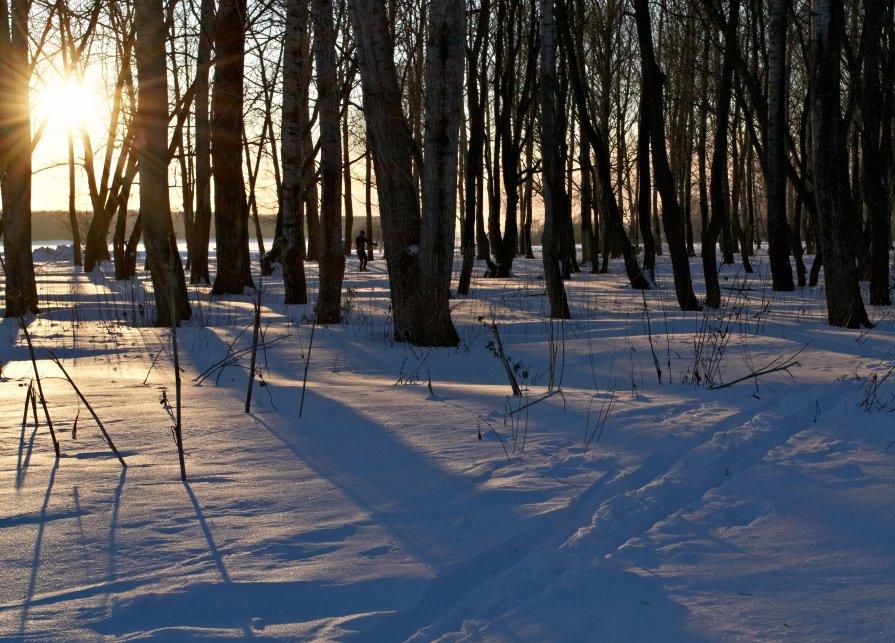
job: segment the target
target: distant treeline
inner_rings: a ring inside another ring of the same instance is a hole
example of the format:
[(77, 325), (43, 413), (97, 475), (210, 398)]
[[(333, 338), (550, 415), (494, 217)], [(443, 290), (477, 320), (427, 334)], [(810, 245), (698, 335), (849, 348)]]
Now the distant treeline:
[[(68, 212), (62, 211), (34, 211), (32, 219), (32, 237), (34, 241), (45, 241), (68, 240), (72, 238)], [(260, 225), (264, 238), (270, 239), (274, 237), (276, 218), (276, 214), (260, 214)], [(175, 231), (179, 240), (184, 240), (185, 236), (182, 212), (172, 212)], [(79, 223), (83, 239), (90, 221), (91, 213), (87, 211), (79, 211)], [(379, 221), (378, 217), (374, 217), (374, 238), (381, 238)], [(130, 211), (128, 219), (136, 219), (137, 211)], [(211, 231), (214, 239), (214, 223), (212, 222)]]

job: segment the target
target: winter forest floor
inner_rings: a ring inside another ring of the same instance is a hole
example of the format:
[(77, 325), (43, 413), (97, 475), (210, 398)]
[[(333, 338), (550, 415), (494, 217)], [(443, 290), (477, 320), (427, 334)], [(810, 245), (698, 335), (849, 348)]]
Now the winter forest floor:
[[(512, 280), (476, 279), (470, 296), (452, 300), (461, 343), (456, 349), (423, 349), (392, 343), (385, 266), (379, 255), (364, 274), (348, 259), (342, 325), (311, 328), (311, 306), (282, 306), (282, 284), (277, 275), (262, 282), (262, 342), (250, 413), (244, 413), (254, 297), (213, 298), (207, 288), (191, 289), (193, 319), (177, 330), (187, 481), (181, 483), (172, 431), (176, 402), (171, 331), (146, 326), (153, 313), (147, 281), (116, 282), (106, 273), (73, 271), (61, 252), (38, 248), (35, 253), (43, 314), (28, 320), (47, 407), (63, 453), (56, 463), (42, 407), (23, 413), (33, 370), (18, 319), (0, 323), (0, 638), (38, 641), (252, 639), (392, 641), (889, 641), (895, 638), (895, 327), (891, 309), (868, 309), (876, 328), (857, 332), (827, 327), (822, 287), (773, 294), (763, 258), (750, 276), (735, 266), (722, 267), (724, 307), (699, 313), (678, 312), (666, 257), (659, 257), (659, 291), (630, 291), (617, 263), (608, 275), (579, 274), (567, 283), (573, 321), (549, 322), (540, 261), (517, 260)], [(51, 356), (61, 360), (129, 465), (123, 470)], [(515, 398), (497, 350), (498, 336), (523, 394)], [(697, 294), (702, 292), (700, 262), (692, 259)]]

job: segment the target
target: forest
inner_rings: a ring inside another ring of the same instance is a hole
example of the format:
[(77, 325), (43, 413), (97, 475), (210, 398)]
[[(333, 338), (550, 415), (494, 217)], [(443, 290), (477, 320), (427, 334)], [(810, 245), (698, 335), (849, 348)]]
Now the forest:
[[(583, 267), (605, 274), (609, 259), (621, 257), (632, 289), (653, 289), (656, 255), (670, 254), (676, 299), (682, 311), (720, 306), (718, 267), (739, 260), (747, 273), (756, 250), (765, 243), (775, 292), (816, 284), (823, 269), (830, 325), (853, 328), (871, 326), (860, 284), (866, 281), (870, 306), (891, 306), (895, 31), (892, 1), (826, 2), (675, 0), (622, 2), (486, 0), (479, 2), (400, 0), (313, 1), (181, 0), (132, 2), (4, 0), (0, 7), (4, 267), (7, 317), (39, 310), (30, 255), (30, 176), (46, 123), (33, 116), (33, 95), (54, 79), (100, 78), (93, 127), (69, 127), (67, 138), (68, 196), (75, 264), (90, 272), (98, 262), (113, 259), (116, 279), (134, 276), (137, 245), (144, 242), (161, 325), (191, 317), (186, 284), (210, 283), (216, 295), (236, 294), (253, 285), (248, 240), (257, 234), (266, 272), (281, 264), (286, 303), (308, 303), (305, 261), (319, 262), (321, 280), (314, 311), (321, 323), (339, 322), (345, 265), (359, 227), (372, 239), (374, 214), (381, 225), (397, 339), (421, 346), (454, 346), (458, 338), (450, 318), (451, 261), (456, 244), (463, 259), (456, 293), (467, 294), (475, 260), (484, 260), (495, 278), (512, 276), (516, 257), (533, 257), (533, 239), (540, 241), (552, 318), (570, 316), (562, 284)], [(184, 262), (177, 254), (171, 221), (172, 209), (183, 212), (188, 252)], [(276, 235), (267, 249), (258, 224), (259, 212), (277, 213)], [(75, 200), (78, 189), (89, 194), (89, 222), (82, 236)], [(689, 257), (701, 258), (706, 292), (693, 290)], [(219, 261), (210, 273), (208, 253), (213, 239)], [(136, 196), (140, 216), (127, 218)], [(804, 256), (815, 257), (808, 273)]]
[[(889, 641), (895, 639), (895, 318), (892, 314), (895, 31), (893, 0), (189, 0), (0, 0), (0, 176), (3, 316), (0, 329), (0, 639), (17, 641), (202, 640), (350, 641)], [(62, 211), (60, 236), (44, 237), (42, 209)]]

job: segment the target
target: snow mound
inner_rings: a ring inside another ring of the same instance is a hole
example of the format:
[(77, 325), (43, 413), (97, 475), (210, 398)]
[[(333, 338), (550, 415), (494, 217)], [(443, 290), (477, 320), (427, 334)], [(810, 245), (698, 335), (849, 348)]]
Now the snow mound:
[(72, 245), (58, 245), (54, 248), (47, 246), (42, 246), (35, 248), (32, 252), (32, 257), (34, 261), (45, 262), (51, 262), (72, 261), (74, 256), (74, 250)]

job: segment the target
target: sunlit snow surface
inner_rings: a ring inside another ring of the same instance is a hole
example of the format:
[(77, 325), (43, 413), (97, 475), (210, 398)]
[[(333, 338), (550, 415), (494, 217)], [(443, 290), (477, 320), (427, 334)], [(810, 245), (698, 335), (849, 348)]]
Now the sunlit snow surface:
[[(207, 287), (190, 289), (193, 319), (177, 330), (183, 382), (182, 408), (188, 482), (181, 483), (172, 431), (176, 400), (169, 330), (151, 328), (154, 312), (148, 279), (115, 283), (111, 265), (90, 275), (70, 267), (70, 249), (35, 250), (42, 314), (28, 319), (45, 398), (64, 455), (56, 464), (42, 407), (22, 425), (27, 387), (34, 374), (18, 319), (0, 324), (0, 467), (0, 638), (18, 640), (195, 639), (522, 641), (890, 641), (895, 635), (895, 372), (895, 326), (890, 309), (869, 309), (877, 328), (862, 332), (828, 328), (822, 288), (772, 294), (765, 260), (749, 276), (736, 266), (722, 267), (723, 309), (685, 314), (677, 311), (666, 257), (660, 258), (659, 291), (631, 291), (614, 261), (609, 275), (576, 274), (567, 284), (573, 321), (549, 323), (540, 260), (516, 260), (512, 280), (474, 279), (471, 296), (451, 299), (461, 342), (456, 349), (424, 349), (393, 343), (385, 267), (378, 253), (365, 274), (348, 258), (343, 325), (311, 328), (312, 306), (284, 306), (279, 273), (262, 282), (262, 338), (251, 411), (244, 413), (254, 296), (212, 298)], [(122, 471), (85, 406), (51, 360), (51, 353), (63, 362), (129, 464)], [(514, 399), (491, 325), (493, 321), (524, 396)], [(724, 388), (713, 388), (774, 364), (792, 366)], [(316, 263), (308, 266), (312, 302), (316, 295)], [(697, 293), (702, 293), (700, 262), (693, 259)]]

